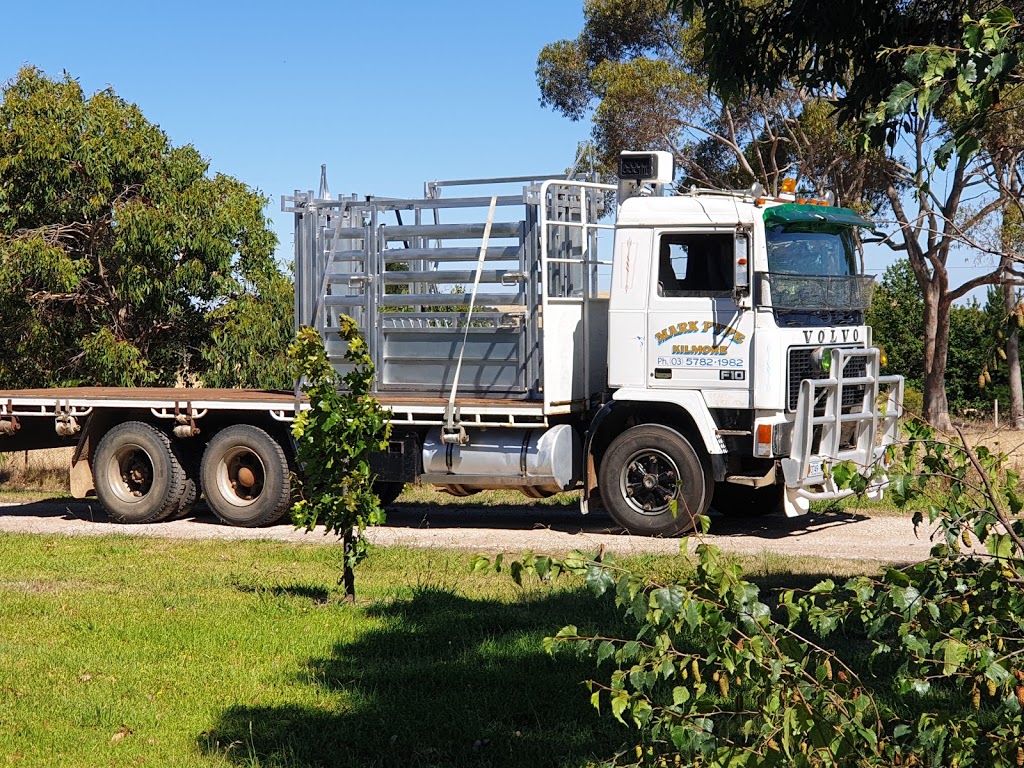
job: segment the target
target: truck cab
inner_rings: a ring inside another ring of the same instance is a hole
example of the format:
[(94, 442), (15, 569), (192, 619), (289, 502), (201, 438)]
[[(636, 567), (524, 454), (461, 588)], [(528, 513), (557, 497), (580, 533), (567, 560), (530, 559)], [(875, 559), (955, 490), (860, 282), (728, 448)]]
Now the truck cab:
[[(830, 480), (829, 465), (849, 460), (869, 474), (894, 436), (902, 399), (902, 378), (880, 375), (880, 357), (865, 321), (874, 281), (857, 270), (856, 230), (873, 226), (854, 211), (790, 195), (769, 199), (761, 189), (726, 192), (692, 189), (669, 196), (656, 194), (672, 177), (669, 153), (627, 153), (622, 160), (608, 315), (608, 382), (613, 400), (591, 427), (590, 443), (602, 499), (616, 520), (632, 530), (665, 535), (683, 530), (714, 501), (718, 510), (757, 513), (783, 507), (790, 516), (807, 512), (810, 500), (838, 498), (849, 493)], [(880, 493), (885, 481), (877, 476), (869, 485), (870, 493)]]

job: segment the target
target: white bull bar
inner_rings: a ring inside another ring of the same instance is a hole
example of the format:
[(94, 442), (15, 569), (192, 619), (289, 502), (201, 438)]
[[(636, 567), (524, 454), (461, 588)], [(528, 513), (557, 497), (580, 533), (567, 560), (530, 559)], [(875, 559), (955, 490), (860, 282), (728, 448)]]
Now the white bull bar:
[[(883, 458), (886, 447), (898, 439), (898, 422), (903, 412), (904, 378), (898, 375), (880, 376), (880, 351), (876, 348), (857, 349), (835, 348), (830, 350), (832, 362), (828, 379), (804, 379), (801, 383), (795, 417), (790, 457), (781, 460), (786, 490), (784, 499), (786, 515), (791, 516), (807, 513), (810, 501), (839, 499), (854, 494), (853, 489), (839, 489), (827, 468), (841, 462), (853, 462), (866, 477)], [(848, 414), (843, 412), (843, 391), (853, 386), (863, 386), (863, 399), (859, 409), (853, 404)], [(867, 495), (872, 498), (879, 498), (889, 482), (884, 475), (877, 475), (868, 482)], [(844, 376), (846, 365), (854, 357), (864, 357), (864, 376)], [(841, 447), (844, 426), (854, 424), (854, 438), (848, 448)], [(878, 404), (880, 389), (889, 386), (883, 410)], [(816, 436), (818, 447), (813, 450)]]

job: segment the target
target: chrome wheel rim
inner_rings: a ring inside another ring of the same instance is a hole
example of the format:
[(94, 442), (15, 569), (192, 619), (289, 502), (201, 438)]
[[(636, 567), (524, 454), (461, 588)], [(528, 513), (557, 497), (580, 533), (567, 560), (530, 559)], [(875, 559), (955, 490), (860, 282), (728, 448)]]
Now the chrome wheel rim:
[(646, 448), (632, 453), (624, 464), (619, 478), (620, 494), (632, 511), (645, 516), (658, 516), (670, 510), (672, 500), (676, 498), (679, 488), (680, 476), (677, 464), (666, 452), (652, 448)]

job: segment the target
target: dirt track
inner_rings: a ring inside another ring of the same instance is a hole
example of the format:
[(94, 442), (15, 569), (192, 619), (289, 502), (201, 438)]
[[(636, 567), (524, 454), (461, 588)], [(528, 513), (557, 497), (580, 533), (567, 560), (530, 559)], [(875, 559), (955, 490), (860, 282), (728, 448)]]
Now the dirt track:
[[(600, 546), (618, 554), (678, 553), (678, 540), (633, 537), (616, 531), (612, 521), (599, 512), (583, 518), (575, 508), (515, 506), (480, 507), (464, 506), (431, 507), (419, 504), (399, 504), (389, 515), (387, 526), (370, 531), (370, 539), (378, 544), (418, 547), (447, 547), (479, 552), (510, 551), (566, 552), (575, 549), (594, 551)], [(728, 551), (754, 555), (768, 552), (786, 556), (813, 556), (844, 560), (871, 560), (891, 562), (913, 562), (926, 558), (931, 544), (925, 534), (916, 538), (910, 520), (902, 517), (870, 517), (845, 512), (788, 519), (779, 515), (744, 521), (712, 515), (712, 529), (706, 540)], [(66, 535), (93, 535), (114, 534), (189, 539), (276, 540), (314, 544), (335, 543), (336, 538), (295, 530), (287, 524), (258, 529), (245, 529), (223, 526), (205, 511), (194, 518), (147, 525), (126, 526), (110, 523), (96, 502), (71, 500), (0, 504), (0, 531)]]

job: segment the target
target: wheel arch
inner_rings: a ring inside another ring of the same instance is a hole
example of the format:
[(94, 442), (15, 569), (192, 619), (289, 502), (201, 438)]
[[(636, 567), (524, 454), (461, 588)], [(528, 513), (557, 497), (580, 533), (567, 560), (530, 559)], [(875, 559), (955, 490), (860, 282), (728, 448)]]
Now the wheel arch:
[(716, 481), (724, 480), (726, 470), (726, 451), (725, 444), (717, 433), (714, 420), (702, 399), (694, 406), (687, 403), (662, 400), (617, 399), (604, 405), (593, 418), (587, 432), (584, 455), (585, 473), (585, 487), (589, 490), (596, 481), (597, 473), (604, 454), (614, 438), (631, 427), (643, 424), (655, 424), (671, 428), (686, 438), (710, 465), (712, 478)]

